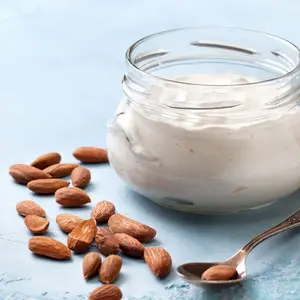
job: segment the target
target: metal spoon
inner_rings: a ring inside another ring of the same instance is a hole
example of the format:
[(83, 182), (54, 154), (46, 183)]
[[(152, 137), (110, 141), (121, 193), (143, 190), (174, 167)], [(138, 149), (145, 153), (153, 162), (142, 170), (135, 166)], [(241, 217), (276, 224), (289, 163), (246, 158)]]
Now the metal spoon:
[[(210, 286), (229, 285), (233, 284), (238, 283), (246, 279), (247, 275), (246, 270), (246, 259), (250, 252), (260, 243), (276, 234), (286, 230), (291, 229), (300, 225), (300, 210), (294, 214), (281, 223), (273, 227), (259, 235), (254, 238), (233, 256), (224, 261), (213, 262), (209, 263), (202, 262), (196, 263), (189, 263), (181, 265), (177, 268), (177, 272), (183, 279), (192, 284), (199, 285)], [(216, 265), (229, 265), (237, 269), (238, 275), (237, 279), (232, 280), (216, 281), (207, 281), (201, 279), (202, 274), (209, 268)]]

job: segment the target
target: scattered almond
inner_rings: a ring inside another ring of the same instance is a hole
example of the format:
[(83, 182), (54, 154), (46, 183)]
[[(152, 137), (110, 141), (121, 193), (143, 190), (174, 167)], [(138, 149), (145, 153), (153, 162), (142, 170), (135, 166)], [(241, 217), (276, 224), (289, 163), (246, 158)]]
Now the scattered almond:
[(118, 241), (115, 236), (109, 229), (105, 227), (100, 227), (102, 228), (97, 228), (97, 232), (95, 237), (95, 241), (101, 253), (107, 256), (113, 254), (117, 254), (120, 250), (120, 246)]
[(236, 279), (238, 274), (237, 273), (236, 269), (230, 266), (226, 265), (216, 265), (218, 266), (214, 266), (206, 270), (202, 275), (202, 280), (215, 281), (220, 281), (225, 280)]
[(22, 216), (26, 217), (28, 215), (34, 215), (42, 217), (45, 217), (46, 215), (46, 214), (45, 210), (32, 200), (24, 200), (17, 203), (16, 208), (17, 212)]
[(108, 221), (111, 216), (115, 213), (115, 206), (111, 202), (104, 200), (102, 201), (97, 203), (94, 207), (91, 213), (91, 217), (95, 219), (98, 223), (103, 223)]
[(68, 176), (72, 173), (73, 170), (79, 166), (78, 164), (64, 163), (59, 163), (50, 166), (44, 169), (43, 171), (48, 174), (54, 178), (60, 178)]
[(81, 166), (79, 166), (72, 171), (71, 176), (72, 183), (74, 187), (82, 188), (89, 184), (89, 183), (91, 179), (91, 175), (90, 171), (86, 168)]
[(118, 300), (122, 299), (122, 292), (116, 285), (110, 284), (108, 285), (101, 286), (93, 290), (89, 297), (89, 300)]
[(135, 238), (124, 233), (116, 233), (115, 236), (120, 245), (120, 249), (127, 255), (134, 257), (143, 257), (145, 247), (136, 239)]
[(25, 217), (24, 222), (26, 226), (32, 233), (37, 234), (42, 234), (46, 232), (49, 226), (49, 221), (46, 219), (42, 217), (34, 215), (29, 215)]
[(65, 259), (69, 259), (71, 257), (71, 253), (68, 247), (62, 243), (56, 240), (49, 237), (43, 236), (37, 236), (29, 239), (29, 245), (28, 243), (29, 250), (36, 254), (49, 257), (52, 258), (61, 260)]
[(36, 193), (41, 194), (53, 194), (59, 189), (64, 187), (68, 187), (70, 183), (66, 180), (60, 179), (36, 179), (38, 180), (33, 180), (28, 183), (27, 186), (30, 190)]
[(118, 276), (120, 272), (122, 265), (122, 258), (116, 255), (109, 255), (103, 262), (101, 266), (99, 275), (100, 279), (101, 282), (105, 284), (110, 284), (114, 282)]
[(40, 156), (35, 159), (31, 164), (31, 166), (35, 167), (42, 170), (48, 167), (48, 166), (56, 164), (60, 162), (61, 160), (61, 156), (59, 153), (55, 152), (51, 152)]
[(87, 254), (86, 254), (83, 260), (82, 266), (83, 274), (85, 279), (93, 277), (98, 271), (101, 265), (101, 258), (99, 254), (95, 252), (91, 252)]
[(111, 216), (108, 222), (110, 229), (115, 233), (125, 233), (137, 239), (142, 242), (150, 241), (151, 240), (155, 237), (156, 233), (156, 232), (153, 228), (131, 219), (120, 214), (116, 214), (112, 216)]
[(96, 223), (94, 219), (90, 219), (80, 223), (70, 234), (69, 232), (67, 243), (69, 248), (75, 252), (82, 252), (86, 251), (93, 241), (95, 237), (97, 230)]
[(153, 274), (158, 277), (161, 278), (165, 277), (170, 273), (172, 265), (172, 261), (170, 255), (167, 251), (162, 248), (158, 247), (146, 247), (144, 251), (144, 256), (145, 260)]
[(9, 174), (12, 176), (15, 181), (21, 184), (26, 184), (31, 181), (33, 180), (40, 179), (44, 179), (51, 178), (51, 176), (37, 168), (23, 164), (16, 164), (11, 166), (9, 170)]
[(66, 187), (58, 190), (55, 193), (56, 202), (61, 205), (65, 207), (76, 207), (81, 206), (90, 202), (91, 202), (90, 197), (82, 190), (78, 188), (74, 187)]
[(108, 161), (107, 150), (102, 148), (94, 147), (79, 147), (81, 148), (77, 148), (73, 153), (73, 156), (80, 161), (84, 163), (103, 163)]
[(69, 233), (73, 231), (80, 223), (84, 221), (84, 219), (74, 215), (66, 213), (63, 213), (56, 216), (56, 222), (61, 230), (67, 233)]

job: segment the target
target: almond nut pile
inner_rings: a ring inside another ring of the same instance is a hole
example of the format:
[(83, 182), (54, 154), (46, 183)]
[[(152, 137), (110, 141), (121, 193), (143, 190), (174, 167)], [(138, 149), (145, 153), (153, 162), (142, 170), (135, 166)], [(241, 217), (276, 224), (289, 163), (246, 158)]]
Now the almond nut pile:
[[(113, 284), (121, 271), (123, 262), (120, 253), (130, 257), (143, 258), (153, 274), (160, 278), (166, 277), (170, 272), (172, 267), (172, 261), (169, 253), (161, 247), (148, 247), (142, 244), (152, 240), (156, 235), (155, 229), (138, 221), (129, 218), (116, 212), (114, 204), (105, 200), (99, 202), (95, 204), (90, 214), (90, 218), (86, 220), (70, 213), (62, 213), (56, 216), (56, 223), (61, 230), (68, 234), (66, 244), (52, 238), (42, 235), (47, 232), (50, 223), (46, 218), (46, 212), (39, 204), (30, 200), (24, 200), (17, 203), (16, 208), (19, 215), (23, 216), (25, 225), (35, 236), (29, 239), (28, 246), (29, 250), (38, 255), (44, 256), (59, 260), (71, 259), (71, 251), (78, 253), (84, 253), (89, 251), (90, 246), (94, 243), (100, 252), (88, 252), (83, 259), (82, 266), (83, 277), (87, 279), (97, 275), (103, 284), (94, 290), (89, 296), (89, 300), (118, 300), (122, 298), (122, 293), (118, 287)], [(82, 165), (71, 163), (61, 163), (61, 155), (55, 152), (51, 152), (38, 157), (30, 165), (22, 164), (15, 164), (10, 167), (9, 173), (17, 183), (26, 185), (33, 192), (39, 194), (53, 194), (58, 205), (71, 208), (82, 206), (91, 202), (90, 196), (82, 188), (87, 186), (91, 180), (91, 173), (89, 169)], [(104, 148), (90, 147), (80, 147), (73, 152), (73, 156), (82, 163), (103, 163), (108, 162), (107, 152)], [(72, 188), (69, 181), (61, 178), (70, 176)], [(104, 226), (107, 222), (109, 227)], [(105, 255), (103, 259), (100, 254)]]

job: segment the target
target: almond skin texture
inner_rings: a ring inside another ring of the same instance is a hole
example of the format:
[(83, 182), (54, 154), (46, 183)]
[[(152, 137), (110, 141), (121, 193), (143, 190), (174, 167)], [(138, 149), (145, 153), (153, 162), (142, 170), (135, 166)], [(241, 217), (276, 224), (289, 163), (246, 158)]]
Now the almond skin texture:
[(45, 217), (46, 215), (46, 214), (45, 210), (32, 200), (24, 200), (17, 203), (16, 208), (17, 212), (22, 216), (26, 217), (28, 215), (34, 215), (42, 217)]
[(111, 217), (110, 218), (108, 222), (110, 229), (115, 233), (125, 233), (137, 239), (142, 242), (146, 242), (151, 240), (155, 237), (156, 233), (156, 231), (152, 228), (139, 222), (133, 220), (120, 214), (116, 214)]
[(84, 219), (74, 215), (66, 213), (63, 213), (56, 216), (56, 222), (60, 229), (65, 232), (68, 233), (72, 232), (80, 223), (84, 221)]
[(75, 252), (81, 253), (86, 251), (94, 240), (97, 230), (96, 223), (94, 219), (90, 219), (80, 223), (70, 234), (69, 232), (67, 243), (69, 248)]
[(115, 212), (115, 206), (111, 202), (104, 200), (102, 201), (97, 203), (93, 209), (91, 213), (91, 217), (95, 219), (98, 223), (102, 223), (107, 222), (110, 218)]
[(122, 292), (116, 285), (110, 284), (108, 285), (101, 286), (93, 290), (89, 297), (89, 300), (118, 300), (122, 299)]
[(95, 237), (95, 241), (98, 247), (100, 252), (104, 255), (108, 256), (112, 254), (117, 254), (120, 250), (120, 246), (118, 241), (115, 236), (108, 228), (104, 227), (100, 228), (97, 228), (97, 232)]
[(12, 176), (15, 181), (21, 184), (26, 184), (31, 181), (33, 180), (40, 179), (45, 179), (50, 178), (52, 177), (48, 174), (34, 167), (23, 164), (16, 164), (11, 166), (9, 170), (9, 174)]
[(70, 183), (66, 180), (60, 179), (38, 179), (36, 180), (30, 181), (27, 185), (28, 188), (32, 191), (38, 194), (53, 194), (59, 189), (64, 187), (68, 187)]
[(76, 187), (80, 188), (84, 187), (90, 183), (91, 178), (91, 174), (89, 170), (86, 168), (81, 166), (74, 169), (71, 174), (71, 178), (73, 186)]
[(73, 170), (79, 166), (78, 164), (73, 164), (63, 163), (61, 164), (55, 164), (48, 167), (43, 170), (43, 171), (51, 176), (53, 177), (51, 178), (60, 178), (68, 176), (72, 173)]
[(46, 219), (45, 218), (34, 215), (29, 215), (25, 217), (24, 222), (27, 228), (34, 234), (42, 234), (46, 232), (49, 226), (49, 221)]
[(124, 233), (119, 233), (115, 234), (115, 237), (118, 241), (120, 245), (120, 248), (126, 255), (134, 257), (143, 257), (145, 247), (144, 249), (144, 247), (138, 240)]
[(170, 272), (172, 267), (172, 261), (170, 256), (168, 252), (162, 248), (158, 247), (147, 247), (144, 252), (144, 256), (145, 260), (153, 274), (159, 278), (163, 278), (167, 276)]
[(72, 187), (67, 187), (59, 189), (55, 192), (55, 196), (56, 202), (62, 206), (67, 207), (78, 207), (91, 202), (90, 197), (82, 190), (78, 188)]
[(29, 239), (29, 243), (28, 246), (29, 250), (36, 254), (60, 260), (68, 259), (71, 257), (71, 253), (67, 246), (60, 242), (56, 240), (49, 237), (43, 236), (37, 236)]
[(31, 164), (31, 166), (35, 167), (42, 170), (48, 167), (48, 166), (56, 164), (60, 162), (61, 160), (61, 156), (59, 153), (55, 152), (51, 152), (40, 156), (35, 159)]
[(206, 270), (202, 275), (202, 280), (215, 281), (221, 281), (225, 280), (226, 281), (232, 279), (236, 279), (237, 277), (237, 273), (236, 269), (230, 266), (226, 265), (217, 265), (219, 266), (214, 266)]
[(104, 260), (100, 269), (99, 277), (101, 282), (105, 284), (110, 284), (114, 282), (117, 278), (120, 272), (122, 265), (122, 260), (120, 256), (114, 255), (110, 255)]
[(77, 148), (73, 153), (73, 156), (80, 161), (84, 163), (101, 163), (108, 162), (107, 150), (102, 148), (94, 147), (79, 147), (81, 148)]
[(90, 278), (97, 274), (99, 269), (101, 265), (101, 258), (99, 254), (95, 252), (91, 252), (87, 254), (86, 254), (83, 260), (82, 267), (83, 274), (85, 279)]

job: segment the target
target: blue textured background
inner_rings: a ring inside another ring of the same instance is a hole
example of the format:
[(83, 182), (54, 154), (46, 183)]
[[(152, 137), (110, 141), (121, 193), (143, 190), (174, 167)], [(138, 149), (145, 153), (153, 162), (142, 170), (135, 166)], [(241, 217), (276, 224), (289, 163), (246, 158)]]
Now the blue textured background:
[[(10, 164), (22, 162), (28, 163), (41, 153), (52, 151), (60, 151), (65, 162), (73, 162), (72, 149), (82, 145), (105, 145), (106, 124), (116, 107), (122, 94), (120, 81), (124, 70), (124, 53), (129, 45), (143, 36), (159, 31), (183, 26), (220, 25), (244, 27), (266, 31), (282, 36), (300, 45), (300, 0), (253, 0), (249, 1), (233, 0), (187, 0), (183, 1), (161, 0), (142, 1), (124, 0), (105, 1), (97, 0), (1, 0), (0, 5), (0, 120), (1, 136), (0, 159), (1, 204), (0, 209), (0, 299), (19, 300), (31, 299), (83, 300), (99, 284), (96, 279), (86, 282), (82, 279), (81, 268), (82, 255), (74, 255), (71, 262), (58, 262), (35, 257), (27, 250), (27, 241), (30, 236), (21, 219), (15, 212), (15, 204), (21, 199), (35, 199), (46, 209), (50, 222), (50, 235), (62, 241), (67, 237), (59, 231), (55, 223), (55, 216), (63, 210), (54, 202), (53, 197), (40, 197), (33, 195), (24, 187), (14, 184), (6, 173)], [(172, 254), (174, 266), (193, 260), (218, 260), (230, 256), (252, 237), (291, 214), (300, 207), (299, 193), (270, 207), (258, 211), (229, 216), (192, 216), (165, 210), (128, 191), (109, 166), (94, 166), (92, 170), (93, 182), (88, 189), (94, 203), (103, 199), (112, 200), (120, 212), (154, 226), (159, 234), (154, 244), (162, 245)], [(121, 277), (117, 281), (126, 299), (209, 299), (241, 300), (300, 299), (300, 231), (296, 229), (275, 237), (258, 247), (248, 259), (250, 279), (242, 286), (223, 291), (204, 291), (190, 287), (173, 274), (161, 283), (153, 277), (142, 261), (125, 259)], [(78, 210), (74, 213), (87, 218), (90, 213), (90, 206)]]

